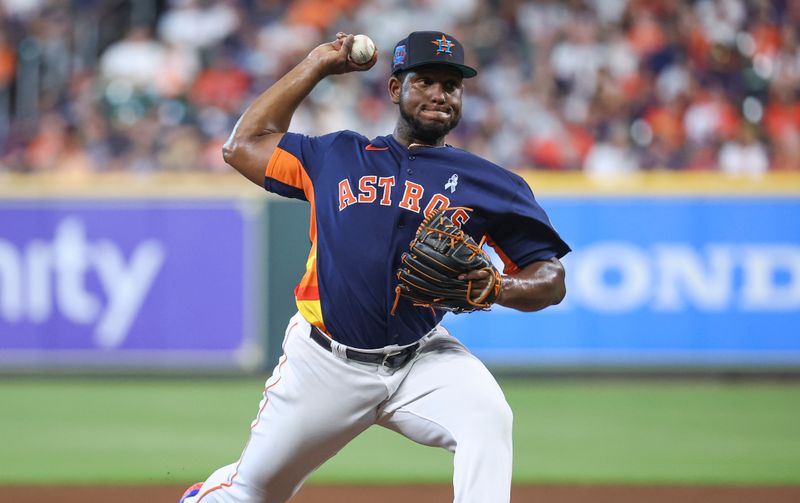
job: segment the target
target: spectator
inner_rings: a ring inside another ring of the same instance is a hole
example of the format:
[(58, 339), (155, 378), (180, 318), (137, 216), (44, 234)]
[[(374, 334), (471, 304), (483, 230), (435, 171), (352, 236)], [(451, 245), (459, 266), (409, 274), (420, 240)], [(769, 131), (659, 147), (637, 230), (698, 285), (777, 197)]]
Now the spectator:
[(756, 139), (754, 128), (750, 126), (744, 126), (739, 129), (738, 137), (723, 143), (719, 153), (719, 161), (720, 169), (725, 173), (738, 176), (760, 176), (767, 172), (769, 162), (765, 147)]
[(211, 64), (198, 75), (190, 90), (190, 99), (197, 108), (214, 107), (233, 115), (239, 112), (250, 88), (250, 76), (239, 66), (235, 64), (235, 58), (218, 49), (212, 57)]
[(619, 177), (637, 172), (639, 167), (631, 149), (626, 126), (622, 123), (617, 122), (612, 124), (608, 133), (608, 138), (595, 143), (589, 151), (585, 159), (583, 169), (589, 175), (596, 178)]
[(170, 7), (159, 20), (158, 27), (158, 34), (160, 39), (174, 46), (197, 51), (202, 51), (217, 46), (236, 30), (240, 25), (238, 14), (227, 2), (218, 2), (206, 0), (171, 0)]
[(129, 30), (124, 38), (108, 47), (100, 59), (100, 76), (111, 85), (129, 85), (138, 90), (149, 90), (159, 78), (165, 65), (165, 48), (161, 42), (152, 38), (150, 31), (146, 26), (134, 26)]
[[(338, 29), (371, 34), (381, 51), (378, 66), (358, 77), (326, 81), (296, 113), (294, 127), (311, 135), (326, 132), (329, 121), (346, 119), (354, 130), (385, 133), (390, 110), (382, 105), (391, 45), (410, 29), (437, 28), (469, 40), (481, 73), (469, 83), (466, 97), (472, 104), (452, 139), (502, 164), (524, 168), (605, 172), (631, 134), (636, 161), (624, 155), (619, 170), (681, 169), (734, 170), (730, 152), (747, 151), (760, 171), (765, 151), (768, 170), (800, 170), (800, 3), (751, 0), (600, 0), (500, 2), (498, 10), (476, 0), (460, 3), (458, 9), (427, 0), (389, 0), (169, 0), (153, 3), (155, 17), (141, 17), (141, 3), (123, 0), (112, 9), (103, 1), (0, 0), (0, 156), (5, 170), (39, 171), (57, 169), (49, 157), (65, 149), (84, 148), (89, 170), (125, 169), (150, 171), (183, 169), (166, 138), (174, 138), (184, 152), (188, 145), (198, 146), (200, 156), (184, 164), (198, 170), (225, 169), (213, 153), (240, 113), (242, 104), (276, 80), (305, 51), (296, 40), (329, 40)], [(753, 131), (741, 133), (742, 123)]]
[(800, 171), (800, 131), (796, 130), (789, 130), (773, 140), (773, 161), (772, 168), (776, 171)]

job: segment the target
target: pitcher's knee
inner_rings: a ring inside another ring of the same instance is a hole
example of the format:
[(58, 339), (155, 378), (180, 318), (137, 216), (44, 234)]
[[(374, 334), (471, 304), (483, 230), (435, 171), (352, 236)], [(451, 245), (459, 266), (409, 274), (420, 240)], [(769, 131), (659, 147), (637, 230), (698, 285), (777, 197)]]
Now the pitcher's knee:
[(504, 401), (500, 404), (496, 405), (494, 413), (494, 421), (496, 421), (498, 433), (509, 438), (511, 438), (513, 426), (513, 411), (507, 402)]
[(511, 442), (513, 423), (513, 412), (508, 404), (504, 399), (490, 403), (482, 404), (479, 409), (469, 416), (470, 430), (480, 432), (480, 438), (492, 443), (503, 442)]

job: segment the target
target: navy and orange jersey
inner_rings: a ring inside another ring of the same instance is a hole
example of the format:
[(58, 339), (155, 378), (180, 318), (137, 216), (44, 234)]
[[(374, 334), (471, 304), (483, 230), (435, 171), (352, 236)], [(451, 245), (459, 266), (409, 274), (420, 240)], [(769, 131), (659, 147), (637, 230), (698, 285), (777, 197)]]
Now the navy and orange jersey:
[(370, 140), (350, 130), (317, 137), (286, 133), (268, 163), (263, 184), (267, 190), (283, 196), (306, 200), (310, 203), (310, 232), (311, 246), (305, 274), (295, 289), (296, 303), (304, 318), (337, 341), (350, 346), (367, 349), (412, 343), (430, 331), (442, 319), (442, 312), (415, 306), (401, 298), (395, 314), (390, 314), (395, 296), (396, 276), (402, 252), (407, 249), (425, 215), (441, 207), (468, 207), (474, 211), (457, 210), (450, 216), (477, 241), (485, 235), (505, 264), (504, 274), (511, 274), (533, 262), (565, 255), (570, 249), (556, 232), (525, 181), (518, 176), (473, 154), (450, 146), (405, 148), (390, 135)]

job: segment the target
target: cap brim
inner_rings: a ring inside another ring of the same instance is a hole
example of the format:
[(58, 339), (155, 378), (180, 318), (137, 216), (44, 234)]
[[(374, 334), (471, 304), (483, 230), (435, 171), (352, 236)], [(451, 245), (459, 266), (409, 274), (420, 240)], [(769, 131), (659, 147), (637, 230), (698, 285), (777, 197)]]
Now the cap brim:
[(433, 65), (444, 65), (456, 68), (461, 72), (463, 78), (471, 78), (476, 76), (478, 72), (473, 68), (465, 65), (443, 61), (422, 61), (394, 71), (393, 73), (396, 73), (424, 66)]

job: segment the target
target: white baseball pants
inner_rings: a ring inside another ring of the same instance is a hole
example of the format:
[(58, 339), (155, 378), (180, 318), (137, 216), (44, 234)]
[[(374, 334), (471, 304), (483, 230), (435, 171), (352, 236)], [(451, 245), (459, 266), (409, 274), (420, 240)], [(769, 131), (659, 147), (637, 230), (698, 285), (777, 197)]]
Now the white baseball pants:
[(206, 480), (197, 496), (186, 503), (276, 503), (288, 501), (313, 471), (371, 425), (377, 424), (395, 431), (420, 444), (445, 448), (454, 453), (454, 502), (459, 503), (504, 503), (510, 500), (512, 464), (512, 413), (500, 388), (485, 366), (440, 325), (424, 338), (417, 356), (402, 368), (393, 370), (377, 365), (346, 360), (322, 348), (309, 337), (310, 326), (299, 313), (290, 320), (283, 344), (284, 354), (267, 382), (258, 413), (251, 426), (250, 438), (238, 462), (219, 469)]

